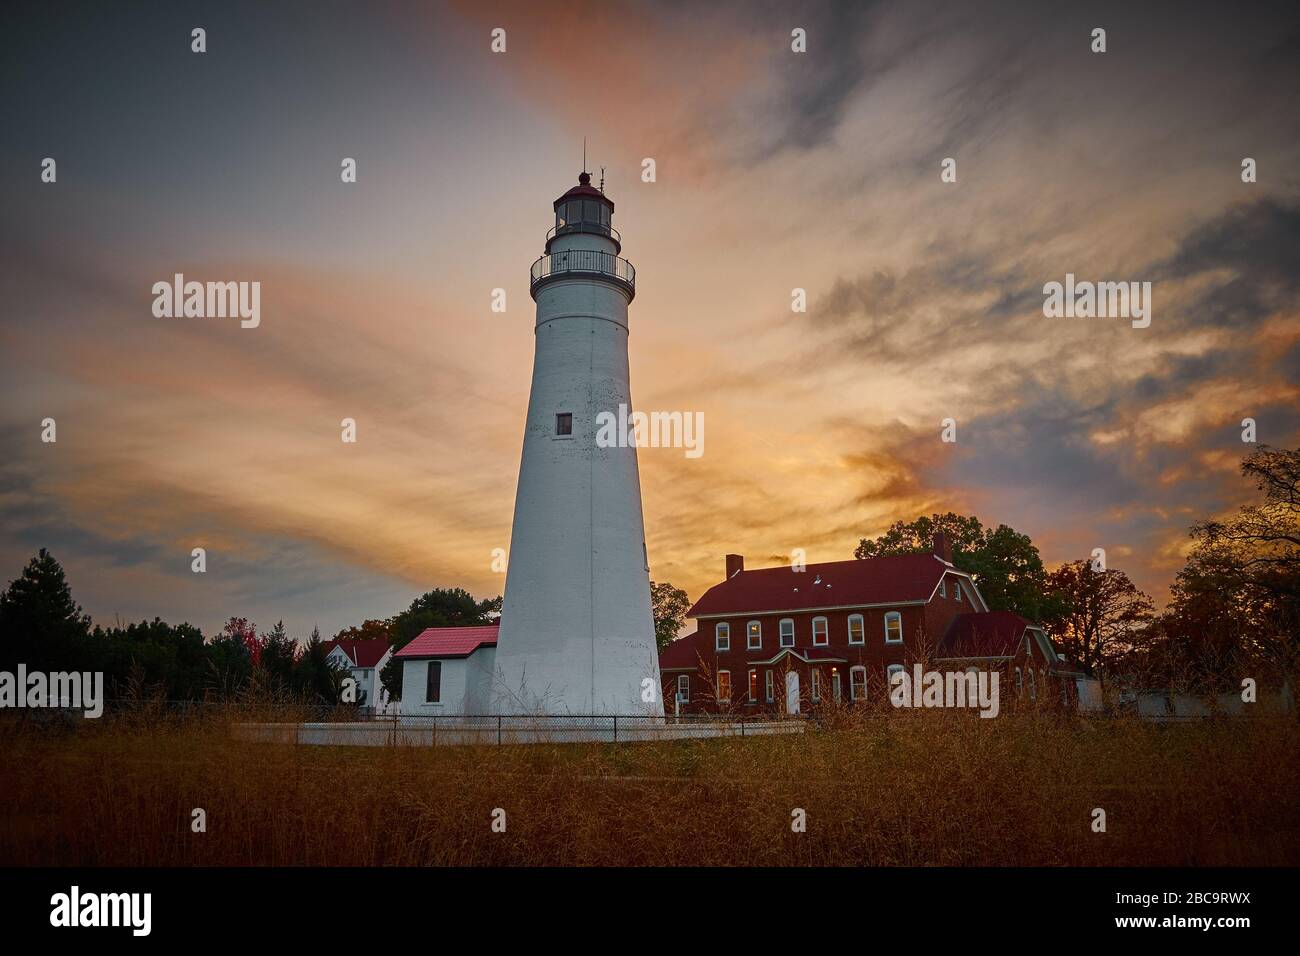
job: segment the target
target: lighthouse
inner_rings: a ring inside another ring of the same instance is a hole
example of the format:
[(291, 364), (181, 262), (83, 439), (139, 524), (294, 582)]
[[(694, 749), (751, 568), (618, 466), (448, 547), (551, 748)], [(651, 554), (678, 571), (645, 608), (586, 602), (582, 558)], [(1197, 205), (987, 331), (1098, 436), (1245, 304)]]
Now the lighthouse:
[(494, 708), (500, 713), (590, 715), (663, 715), (635, 441), (597, 442), (598, 417), (632, 407), (629, 378), (629, 307), (635, 295), (635, 269), (622, 254), (621, 236), (612, 225), (614, 204), (584, 170), (577, 184), (553, 202), (555, 220), (530, 274), (530, 292), (536, 304), (535, 353), (493, 683)]

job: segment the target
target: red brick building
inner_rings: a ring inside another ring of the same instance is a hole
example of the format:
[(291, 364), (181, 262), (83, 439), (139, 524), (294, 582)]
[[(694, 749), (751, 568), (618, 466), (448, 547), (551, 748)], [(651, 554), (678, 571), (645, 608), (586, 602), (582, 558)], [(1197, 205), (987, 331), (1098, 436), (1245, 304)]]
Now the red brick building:
[(1075, 675), (1040, 627), (1009, 611), (991, 612), (969, 575), (953, 566), (947, 536), (936, 535), (934, 552), (814, 564), (797, 571), (789, 566), (745, 571), (742, 555), (726, 555), (726, 579), (708, 590), (686, 614), (697, 621), (698, 631), (671, 643), (659, 653), (666, 710), (670, 713), (732, 712), (737, 713), (810, 712), (829, 705), (886, 700), (889, 676), (896, 667), (911, 672), (916, 662), (937, 671), (999, 670), (1001, 700), (1073, 706)]

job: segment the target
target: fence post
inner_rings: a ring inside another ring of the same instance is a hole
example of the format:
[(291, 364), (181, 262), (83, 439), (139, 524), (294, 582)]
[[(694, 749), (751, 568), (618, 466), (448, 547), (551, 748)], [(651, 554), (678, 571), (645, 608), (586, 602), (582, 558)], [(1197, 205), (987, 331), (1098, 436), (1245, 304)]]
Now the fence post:
[(740, 717), (741, 733), (742, 739), (745, 735), (745, 719), (743, 715)]
[(613, 742), (617, 742), (618, 738), (618, 732), (617, 713), (613, 717)]
[(499, 713), (498, 718), (498, 733), (497, 735), (498, 739), (497, 741), (499, 747), (502, 742), (502, 717)]

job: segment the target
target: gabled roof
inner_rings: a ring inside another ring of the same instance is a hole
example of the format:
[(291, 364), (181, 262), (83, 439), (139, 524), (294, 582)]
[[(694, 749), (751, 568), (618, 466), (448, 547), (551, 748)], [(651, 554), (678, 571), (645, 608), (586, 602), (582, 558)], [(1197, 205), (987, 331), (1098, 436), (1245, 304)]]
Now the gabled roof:
[(672, 641), (659, 652), (660, 671), (668, 670), (685, 669), (695, 670), (698, 665), (698, 641), (701, 633), (697, 631)]
[(944, 572), (967, 576), (932, 553), (915, 553), (807, 565), (804, 571), (796, 572), (789, 566), (741, 571), (725, 581), (710, 588), (686, 614), (695, 618), (735, 614), (811, 610), (825, 608), (914, 603), (923, 603), (931, 598)]
[(1016, 654), (1026, 630), (1035, 627), (1030, 621), (1012, 611), (992, 611), (988, 612), (971, 612), (960, 614), (953, 618), (936, 651), (936, 658), (969, 658), (1010, 657)]
[(386, 640), (379, 638), (363, 640), (344, 639), (325, 641), (324, 647), (327, 655), (336, 648), (344, 653), (354, 666), (362, 668), (375, 668), (391, 646)]
[(482, 646), (496, 647), (500, 626), (499, 622), (488, 626), (429, 628), (418, 635), (393, 656), (400, 659), (422, 658), (467, 657)]

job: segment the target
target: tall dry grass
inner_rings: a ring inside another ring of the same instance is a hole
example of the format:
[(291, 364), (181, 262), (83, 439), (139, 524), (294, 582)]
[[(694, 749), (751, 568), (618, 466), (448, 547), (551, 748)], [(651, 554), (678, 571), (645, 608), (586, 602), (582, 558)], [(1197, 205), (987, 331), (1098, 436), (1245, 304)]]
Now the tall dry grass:
[[(130, 713), (57, 731), (8, 722), (0, 728), (0, 864), (107, 865), (1165, 865), (1296, 865), (1300, 860), (1300, 728), (1293, 719), (1192, 722), (1164, 727), (1132, 719), (1068, 720), (1037, 714), (1006, 714), (992, 721), (936, 711), (852, 718), (806, 735), (646, 744), (591, 744), (401, 749), (314, 747), (243, 742), (232, 739), (229, 714), (177, 718), (142, 707)], [(807, 833), (791, 833), (791, 809), (807, 810)], [(506, 811), (507, 832), (492, 833), (491, 814), (498, 806)], [(1107, 833), (1090, 829), (1094, 807), (1107, 811)], [(207, 813), (207, 833), (191, 832), (192, 809)]]

